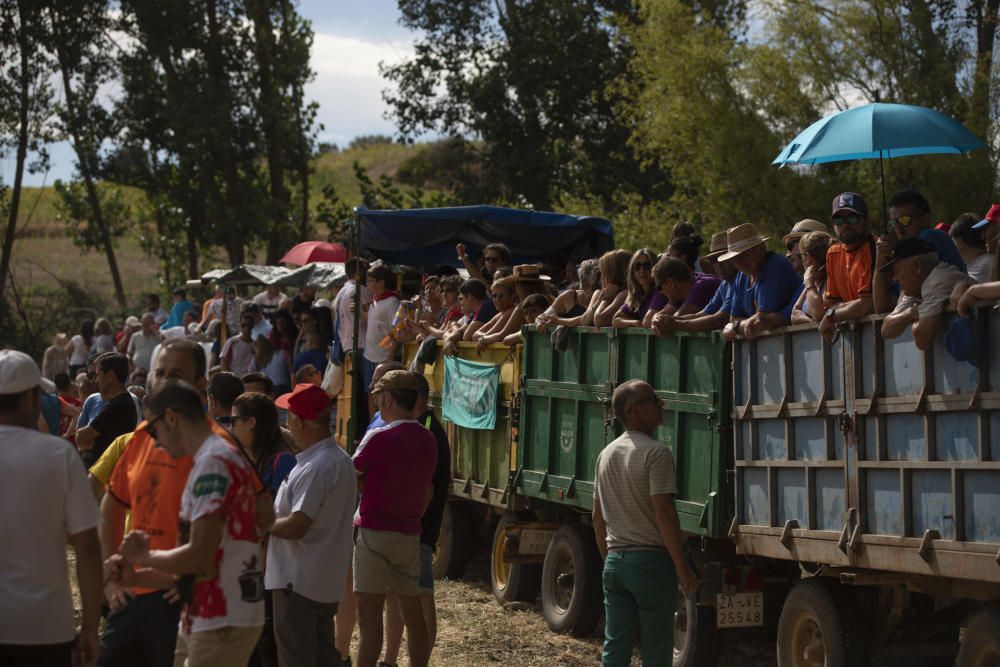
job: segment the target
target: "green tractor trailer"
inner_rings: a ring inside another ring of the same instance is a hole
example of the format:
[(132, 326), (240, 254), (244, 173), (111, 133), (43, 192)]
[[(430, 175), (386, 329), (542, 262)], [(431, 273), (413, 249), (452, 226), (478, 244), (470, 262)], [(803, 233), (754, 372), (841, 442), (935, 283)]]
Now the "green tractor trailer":
[[(563, 352), (555, 350), (547, 333), (526, 327), (521, 348), (492, 346), (480, 355), (471, 343), (460, 346), (458, 356), (499, 366), (501, 376), (495, 429), (476, 431), (445, 422), (452, 448), (453, 487), (435, 563), (437, 576), (460, 576), (476, 549), (490, 541), (490, 582), (499, 603), (540, 600), (551, 630), (585, 637), (596, 631), (602, 615), (601, 564), (591, 525), (595, 460), (603, 447), (622, 432), (609, 407), (614, 387), (630, 379), (646, 379), (664, 401), (664, 420), (657, 437), (674, 451), (678, 483), (677, 509), (700, 584), (698, 594), (684, 597), (675, 624), (675, 665), (715, 665), (726, 632), (753, 627), (775, 639), (779, 665), (860, 665), (874, 657), (914, 659), (925, 664), (992, 665), (1000, 656), (1000, 355), (1000, 315), (986, 309), (977, 320), (981, 344), (976, 365), (951, 359), (941, 334), (933, 349), (920, 352), (908, 335), (891, 341), (880, 338), (878, 317), (845, 329), (833, 345), (824, 343), (813, 326), (788, 327), (752, 341), (725, 342), (717, 333), (656, 337), (646, 330), (574, 329)], [(443, 362), (423, 366), (439, 413), (444, 383)], [(411, 343), (403, 353), (408, 364), (417, 350)]]

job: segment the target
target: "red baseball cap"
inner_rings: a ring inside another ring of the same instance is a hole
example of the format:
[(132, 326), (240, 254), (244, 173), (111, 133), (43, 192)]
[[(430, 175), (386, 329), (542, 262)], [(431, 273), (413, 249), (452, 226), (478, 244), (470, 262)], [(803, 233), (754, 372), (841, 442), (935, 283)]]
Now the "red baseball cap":
[(292, 392), (282, 395), (275, 400), (276, 406), (288, 410), (300, 418), (307, 420), (313, 420), (330, 409), (331, 405), (330, 399), (326, 392), (316, 385), (308, 383), (302, 383), (295, 386)]

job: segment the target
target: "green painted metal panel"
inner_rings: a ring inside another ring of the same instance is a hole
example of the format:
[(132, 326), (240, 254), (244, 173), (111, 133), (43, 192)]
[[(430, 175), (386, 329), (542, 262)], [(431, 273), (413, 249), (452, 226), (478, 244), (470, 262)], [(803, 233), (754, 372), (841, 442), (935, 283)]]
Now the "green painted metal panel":
[(727, 472), (732, 466), (731, 432), (720, 421), (730, 413), (730, 374), (726, 344), (718, 334), (678, 335), (663, 340), (640, 328), (621, 331), (582, 329), (571, 331), (566, 352), (554, 351), (547, 336), (530, 330), (523, 351), (522, 402), (520, 420), (518, 493), (584, 510), (592, 508), (594, 467), (602, 447), (620, 434), (620, 426), (611, 419), (610, 398), (615, 386), (630, 379), (645, 379), (665, 401), (664, 422), (657, 435), (674, 453), (679, 485), (678, 510), (684, 531), (715, 537), (724, 537), (732, 511), (732, 494), (727, 483)]

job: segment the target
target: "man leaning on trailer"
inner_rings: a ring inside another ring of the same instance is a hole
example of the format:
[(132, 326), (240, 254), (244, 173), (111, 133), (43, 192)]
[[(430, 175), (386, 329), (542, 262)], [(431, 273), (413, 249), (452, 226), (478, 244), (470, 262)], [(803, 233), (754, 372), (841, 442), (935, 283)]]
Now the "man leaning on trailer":
[(677, 492), (671, 449), (653, 437), (662, 420), (663, 403), (650, 385), (635, 379), (617, 387), (612, 398), (613, 412), (627, 431), (603, 449), (597, 460), (594, 489), (593, 522), (599, 550), (605, 561), (603, 576), (605, 615), (605, 638), (602, 662), (603, 667), (629, 666), (634, 642), (641, 627), (640, 648), (643, 663), (649, 665), (667, 665), (672, 664), (674, 615), (676, 610), (678, 582), (683, 593), (694, 593), (697, 588), (697, 577), (686, 562), (678, 517), (674, 503)]

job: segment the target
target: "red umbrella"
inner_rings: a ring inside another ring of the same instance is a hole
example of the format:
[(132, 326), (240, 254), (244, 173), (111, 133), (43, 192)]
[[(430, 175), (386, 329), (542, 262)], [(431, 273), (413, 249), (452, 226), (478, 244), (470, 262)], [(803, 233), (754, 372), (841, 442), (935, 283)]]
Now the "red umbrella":
[(308, 241), (297, 244), (280, 259), (280, 263), (299, 265), (304, 265), (315, 262), (345, 262), (350, 254), (342, 244), (316, 241)]

